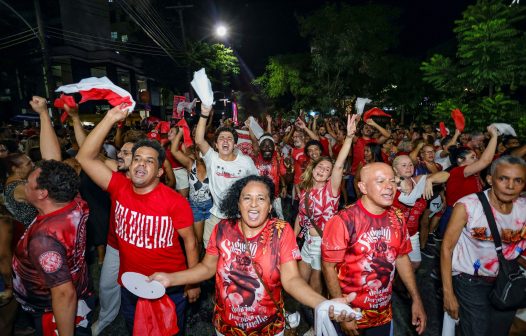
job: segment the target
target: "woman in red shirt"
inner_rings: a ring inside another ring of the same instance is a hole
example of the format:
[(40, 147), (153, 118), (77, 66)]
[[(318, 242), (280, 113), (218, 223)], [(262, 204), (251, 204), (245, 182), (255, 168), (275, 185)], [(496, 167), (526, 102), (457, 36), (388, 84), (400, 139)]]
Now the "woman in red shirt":
[(479, 159), (474, 150), (467, 147), (460, 150), (457, 155), (457, 167), (450, 170), (450, 177), (446, 185), (446, 201), (447, 207), (445, 212), (442, 216), (439, 225), (439, 236), (442, 237), (444, 233), (451, 215), (454, 204), (461, 198), (470, 194), (482, 191), (484, 186), (479, 174), (483, 170), (489, 166), (493, 160), (497, 145), (498, 133), (497, 129), (493, 126), (488, 126), (487, 130), (490, 134), (491, 138), (486, 148)]

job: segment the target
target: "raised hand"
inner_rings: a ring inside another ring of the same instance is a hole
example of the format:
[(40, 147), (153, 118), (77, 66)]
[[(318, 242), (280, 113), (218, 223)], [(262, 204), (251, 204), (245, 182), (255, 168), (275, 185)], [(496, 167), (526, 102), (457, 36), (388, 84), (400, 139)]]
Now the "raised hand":
[(78, 105), (77, 105), (73, 108), (69, 107), (68, 105), (64, 104), (64, 109), (71, 118), (77, 118), (79, 117), (78, 110)]
[(347, 136), (350, 137), (354, 136), (356, 132), (357, 124), (359, 120), (359, 116), (355, 114), (348, 114), (347, 123)]
[(107, 112), (107, 115), (111, 117), (115, 123), (125, 119), (128, 115), (128, 109), (127, 105), (123, 103), (114, 107)]
[(45, 98), (37, 96), (33, 96), (31, 101), (29, 103), (34, 111), (38, 113), (39, 114), (43, 114), (43, 113), (47, 114), (48, 113), (47, 106), (47, 101)]

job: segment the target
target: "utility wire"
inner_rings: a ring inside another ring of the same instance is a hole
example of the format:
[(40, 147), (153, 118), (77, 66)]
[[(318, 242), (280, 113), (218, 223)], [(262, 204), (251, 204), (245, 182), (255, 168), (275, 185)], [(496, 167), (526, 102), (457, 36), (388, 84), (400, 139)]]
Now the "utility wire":
[(145, 8), (151, 13), (151, 17), (153, 17), (155, 22), (163, 32), (167, 32), (166, 33), (170, 38), (169, 37), (170, 42), (175, 43), (176, 46), (184, 50), (184, 47), (177, 37), (174, 35), (172, 30), (167, 26), (166, 21), (162, 18), (161, 17), (155, 8), (150, 4), (149, 4), (144, 0), (137, 0), (141, 3), (142, 3)]
[(93, 46), (95, 45), (103, 48), (112, 50), (117, 51), (124, 51), (134, 53), (150, 55), (159, 56), (166, 56), (166, 54), (161, 52), (152, 51), (148, 51), (143, 49), (138, 48), (134, 49), (123, 47), (115, 47), (117, 46), (107, 44), (103, 42), (90, 40), (88, 39), (74, 38), (66, 36), (50, 33), (48, 33), (51, 38), (58, 39), (63, 39), (68, 41), (77, 43), (85, 45), (89, 45)]
[(31, 33), (24, 35), (14, 38), (11, 39), (3, 42), (0, 42), (0, 45), (7, 44), (9, 44), (16, 41), (24, 39), (30, 36), (35, 36)]
[(61, 33), (67, 35), (72, 35), (70, 36), (76, 35), (82, 37), (89, 37), (93, 39), (105, 41), (120, 44), (125, 44), (127, 45), (141, 47), (141, 48), (154, 49), (159, 51), (163, 50), (157, 46), (150, 44), (151, 45), (132, 42), (122, 42), (114, 40), (110, 38), (106, 38), (98, 36), (87, 34), (80, 33), (69, 30), (66, 30), (58, 28), (51, 27), (47, 27), (48, 31), (52, 31), (57, 33)]
[(9, 44), (10, 45), (0, 45), (0, 50), (2, 50), (13, 46), (16, 45), (38, 38), (35, 36), (31, 36), (23, 40)]
[(11, 38), (12, 37), (17, 36), (23, 34), (27, 34), (28, 32), (32, 34), (33, 33), (31, 29), (27, 29), (29, 30), (25, 30), (25, 31), (13, 34), (0, 38), (0, 41)]

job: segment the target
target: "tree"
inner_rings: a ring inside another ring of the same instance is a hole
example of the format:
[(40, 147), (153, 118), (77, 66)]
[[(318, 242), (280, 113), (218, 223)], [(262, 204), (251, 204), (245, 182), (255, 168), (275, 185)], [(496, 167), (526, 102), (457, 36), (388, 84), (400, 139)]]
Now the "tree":
[(441, 55), (433, 55), (429, 61), (422, 63), (423, 79), (442, 94), (442, 99), (437, 105), (435, 112), (436, 117), (442, 118), (454, 108), (463, 107), (471, 128), (481, 129), (489, 122), (499, 121), (517, 122), (519, 118), (520, 103), (512, 98), (516, 90), (525, 84), (526, 64), (526, 35), (519, 27), (525, 23), (525, 7), (516, 5), (510, 6), (502, 1), (492, 0), (478, 0), (476, 4), (468, 7), (463, 13), (462, 19), (456, 21), (454, 30), (458, 43), (455, 59)]
[(232, 49), (222, 44), (212, 44), (205, 42), (199, 41), (189, 43), (187, 57), (185, 61), (191, 69), (197, 70), (204, 67), (212, 82), (227, 87), (230, 83), (231, 77), (240, 74), (239, 62), (237, 57)]

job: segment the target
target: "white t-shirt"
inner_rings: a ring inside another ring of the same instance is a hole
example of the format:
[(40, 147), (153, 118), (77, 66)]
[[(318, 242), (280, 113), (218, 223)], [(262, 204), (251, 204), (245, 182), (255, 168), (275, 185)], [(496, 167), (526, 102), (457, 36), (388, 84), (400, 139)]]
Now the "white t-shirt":
[(210, 213), (219, 218), (225, 218), (225, 216), (220, 212), (219, 207), (229, 188), (234, 182), (244, 177), (251, 175), (259, 175), (252, 159), (238, 152), (234, 161), (226, 161), (219, 158), (219, 154), (214, 150), (211, 147), (203, 157), (206, 167), (209, 180), (209, 187), (213, 200), (213, 206), (210, 211)]
[[(494, 277), (498, 274), (499, 263), (491, 233), (483, 208), (476, 194), (470, 194), (460, 199), (457, 203), (463, 203), (468, 216), (468, 221), (466, 225), (463, 229), (453, 252), (452, 265), (453, 276), (461, 272), (473, 275), (489, 276)], [(520, 255), (526, 255), (526, 237), (520, 235), (526, 228), (526, 198), (519, 198), (513, 204), (513, 208), (511, 214), (502, 214), (498, 212), (492, 207), (493, 212), (498, 230), (503, 244), (503, 253), (506, 259), (511, 260), (516, 258)], [(489, 191), (485, 191), (486, 197)]]
[(441, 165), (442, 166), (442, 170), (446, 170), (447, 169), (452, 165), (450, 160), (450, 156), (442, 157), (440, 155), (443, 150), (438, 150), (435, 154), (434, 162), (435, 162)]

